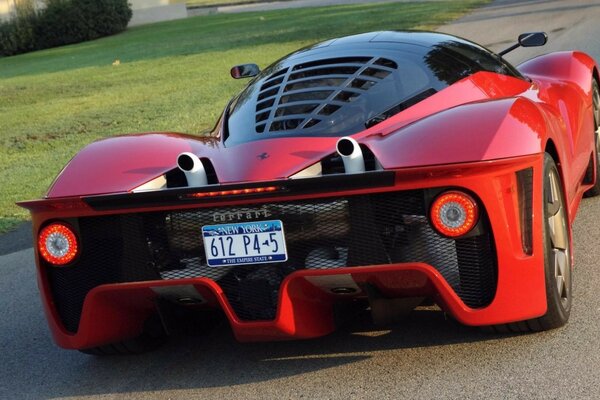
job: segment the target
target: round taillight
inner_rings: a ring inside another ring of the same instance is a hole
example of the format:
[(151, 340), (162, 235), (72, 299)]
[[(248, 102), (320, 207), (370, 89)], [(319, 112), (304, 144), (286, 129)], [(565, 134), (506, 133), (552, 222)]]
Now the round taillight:
[(51, 264), (60, 266), (70, 263), (76, 256), (78, 252), (78, 244), (76, 235), (71, 228), (64, 224), (60, 223), (53, 223), (43, 228), (38, 237), (38, 246), (39, 252), (43, 259)]
[(477, 224), (479, 213), (476, 201), (470, 196), (464, 193), (457, 191), (450, 191), (442, 194), (433, 201), (430, 211), (430, 219), (433, 226), (440, 234), (450, 237), (458, 237), (466, 234)]

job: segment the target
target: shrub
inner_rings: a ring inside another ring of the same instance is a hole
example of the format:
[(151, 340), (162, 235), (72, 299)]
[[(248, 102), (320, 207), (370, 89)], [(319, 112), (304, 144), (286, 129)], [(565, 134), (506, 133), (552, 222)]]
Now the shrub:
[(12, 20), (0, 24), (0, 55), (4, 56), (68, 44), (77, 43), (119, 33), (126, 29), (128, 23), (132, 16), (132, 12), (127, 0), (48, 0), (45, 8), (37, 12), (29, 7), (20, 7)]
[(121, 32), (126, 29), (128, 23), (133, 13), (126, 0), (52, 0), (48, 4), (40, 19), (38, 39), (43, 48), (52, 47), (65, 44), (77, 43)]
[(16, 10), (15, 17), (9, 21), (4, 23), (0, 23), (0, 55), (10, 55), (22, 53), (36, 49), (35, 31), (37, 24), (37, 15), (31, 1), (18, 3)]

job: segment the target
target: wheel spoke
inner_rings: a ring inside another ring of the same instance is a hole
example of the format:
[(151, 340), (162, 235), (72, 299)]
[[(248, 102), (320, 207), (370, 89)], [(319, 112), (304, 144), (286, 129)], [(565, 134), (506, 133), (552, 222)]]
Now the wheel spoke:
[(546, 205), (549, 216), (555, 216), (559, 212), (560, 208), (560, 202), (559, 189), (556, 180), (556, 178), (551, 171), (547, 177), (546, 203)]
[(565, 297), (564, 294), (564, 289), (565, 285), (564, 282), (564, 278), (561, 276), (560, 276), (556, 278), (557, 289), (560, 299), (562, 299)]
[(566, 298), (568, 294), (567, 292), (568, 288), (569, 276), (570, 271), (569, 268), (567, 255), (565, 251), (553, 249), (555, 277), (559, 296), (562, 298)]
[(550, 172), (548, 176), (548, 180), (547, 201), (546, 205), (548, 214), (549, 214), (548, 221), (549, 232), (552, 243), (552, 247), (556, 249), (566, 250), (568, 241), (567, 235), (566, 222), (564, 216), (564, 211), (561, 202), (560, 190), (557, 181), (556, 173)]
[(550, 238), (552, 242), (552, 247), (556, 249), (566, 250), (567, 246), (567, 235), (565, 223), (564, 218), (561, 217), (561, 213), (556, 215), (548, 218), (548, 222)]

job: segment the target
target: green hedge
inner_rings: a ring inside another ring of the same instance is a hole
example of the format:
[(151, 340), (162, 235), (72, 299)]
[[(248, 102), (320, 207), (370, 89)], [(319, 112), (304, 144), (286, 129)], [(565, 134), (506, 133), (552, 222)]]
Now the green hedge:
[(124, 31), (133, 14), (127, 0), (47, 0), (47, 7), (37, 12), (29, 10), (18, 10), (16, 16), (8, 22), (0, 23), (0, 56), (8, 56), (32, 51), (90, 40)]

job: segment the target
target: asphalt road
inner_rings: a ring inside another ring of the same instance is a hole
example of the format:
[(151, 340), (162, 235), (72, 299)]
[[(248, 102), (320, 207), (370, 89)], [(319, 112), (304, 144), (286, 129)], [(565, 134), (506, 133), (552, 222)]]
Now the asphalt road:
[(256, 12), (271, 10), (278, 10), (296, 8), (302, 8), (315, 7), (330, 6), (346, 4), (371, 3), (405, 2), (426, 1), (432, 1), (430, 0), (295, 0), (291, 1), (275, 1), (261, 2), (219, 6), (205, 6), (188, 8), (188, 16), (203, 15), (218, 13), (226, 14), (231, 13)]
[[(600, 210), (600, 198), (583, 201), (574, 229), (576, 270), (575, 275), (575, 301), (570, 322), (565, 328), (537, 334), (504, 336), (486, 334), (445, 320), (440, 312), (428, 310), (417, 312), (403, 323), (384, 330), (360, 323), (327, 337), (315, 340), (261, 344), (240, 344), (235, 342), (226, 327), (219, 327), (205, 336), (177, 336), (158, 351), (141, 356), (97, 358), (57, 348), (52, 342), (43, 316), (35, 282), (31, 248), (1, 255), (0, 302), (0, 399), (88, 398), (93, 399), (131, 398), (136, 399), (251, 398), (395, 398), (599, 399), (600, 392), (600, 298), (597, 294), (600, 283), (599, 257), (600, 225), (596, 223)], [(550, 32), (550, 43), (542, 51), (578, 48), (587, 51), (600, 60), (600, 4), (596, 1), (496, 1), (493, 5), (440, 30), (456, 33), (500, 50), (521, 32), (544, 29)], [(509, 58), (516, 63), (539, 49), (520, 49)]]

